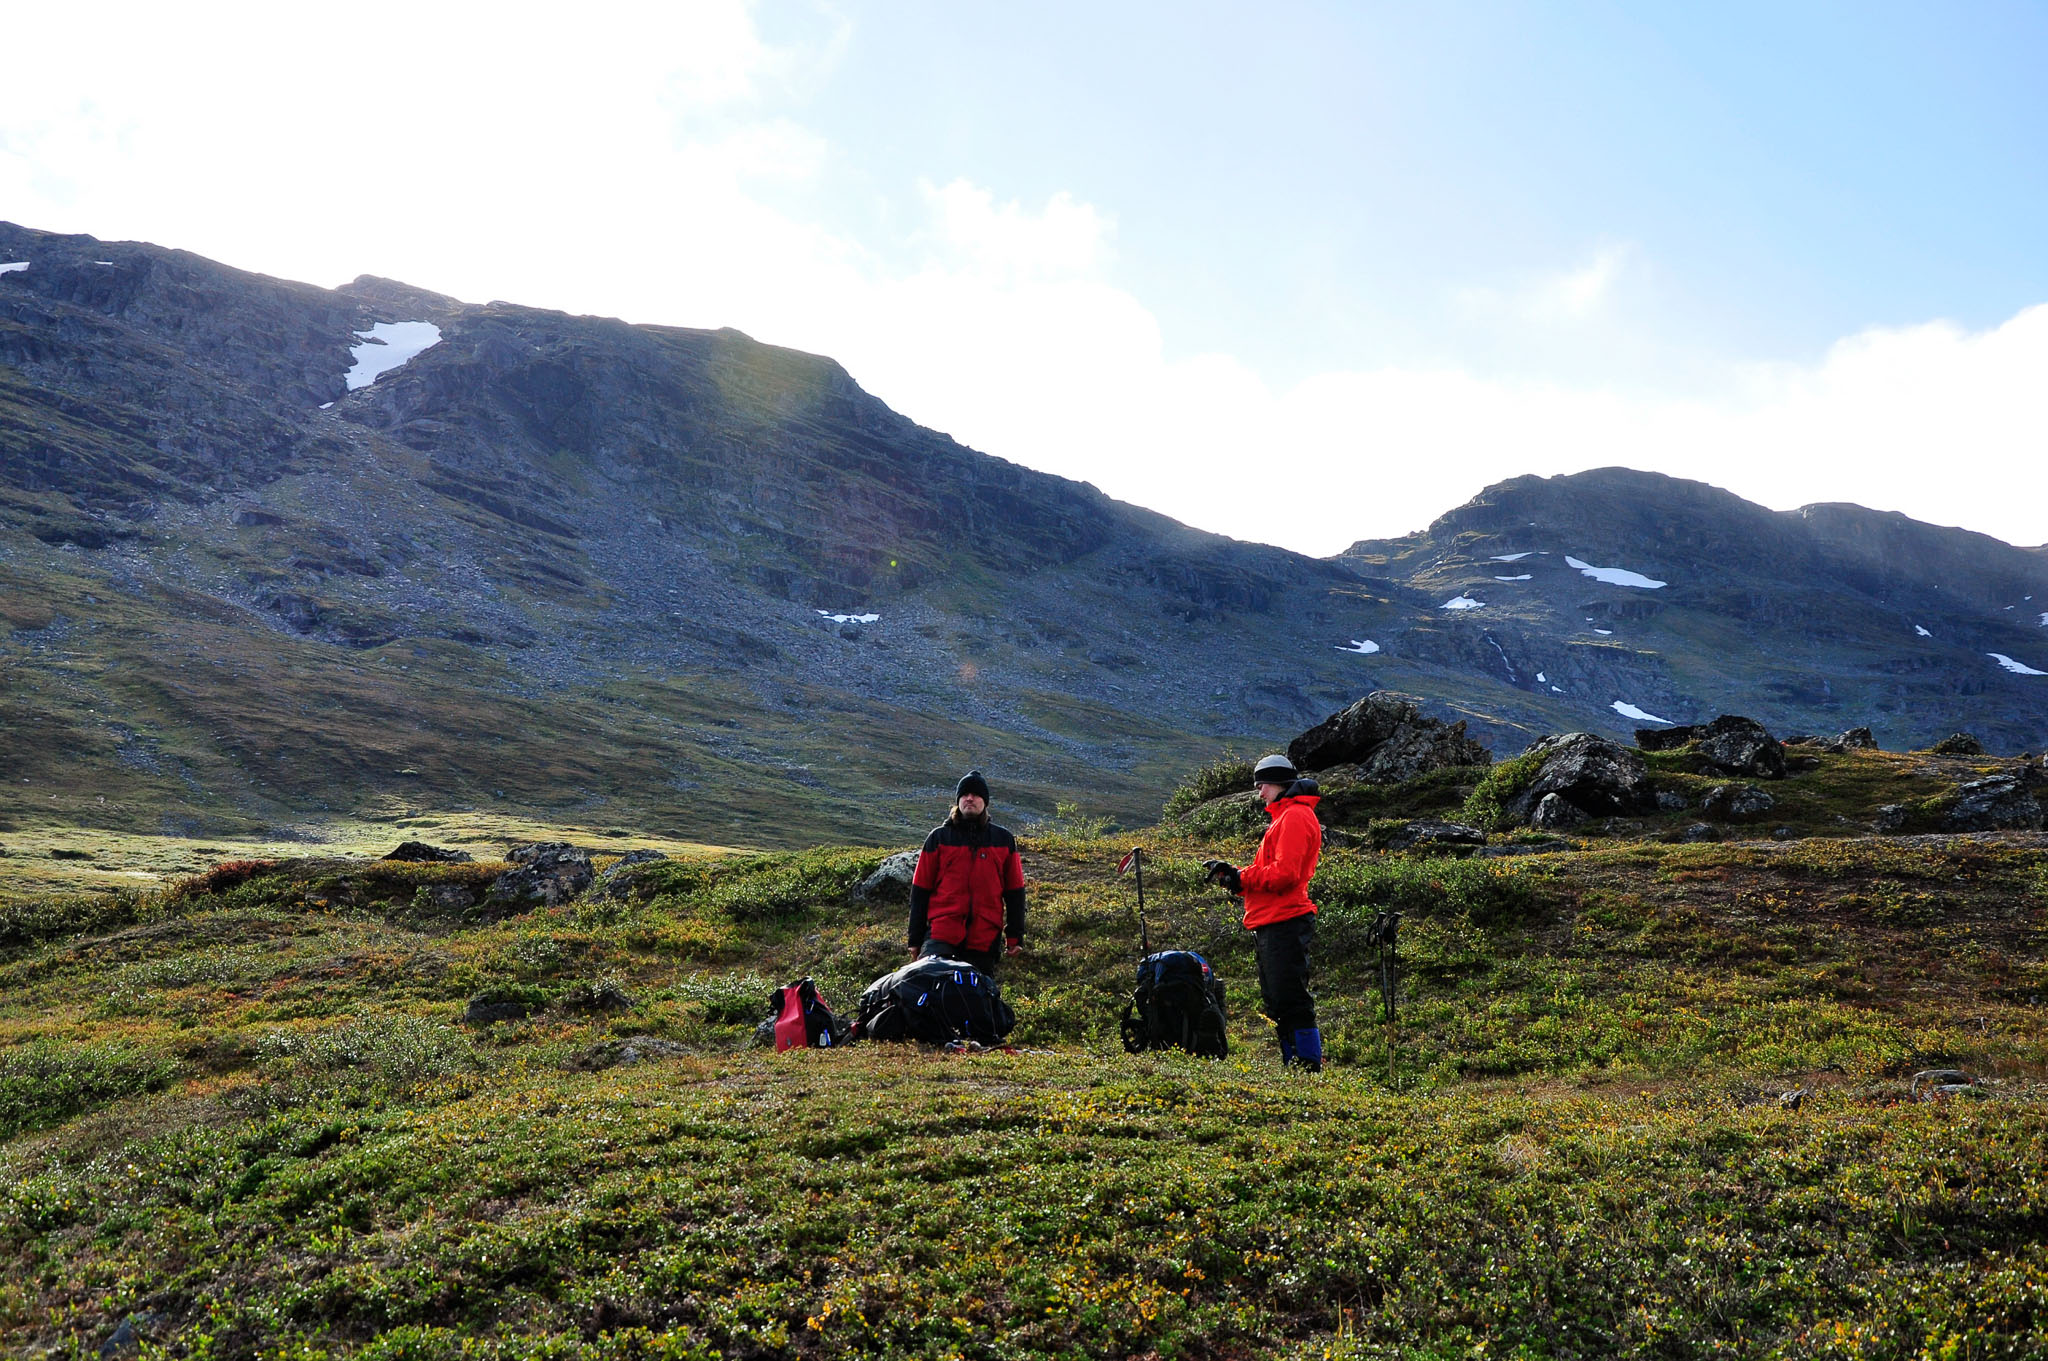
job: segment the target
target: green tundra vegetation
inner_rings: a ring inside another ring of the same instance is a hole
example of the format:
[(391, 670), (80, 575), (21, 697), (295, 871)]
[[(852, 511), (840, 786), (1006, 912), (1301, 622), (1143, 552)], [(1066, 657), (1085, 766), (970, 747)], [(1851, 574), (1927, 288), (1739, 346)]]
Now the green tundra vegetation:
[[(901, 906), (854, 892), (892, 847), (736, 852), (684, 846), (570, 902), (500, 918), (464, 904), (507, 866), (268, 856), (231, 861), (162, 888), (91, 893), (17, 892), (0, 903), (0, 1353), (225, 1357), (2042, 1357), (2048, 1345), (2048, 838), (2036, 832), (1879, 838), (1862, 834), (1874, 803), (1935, 801), (1946, 785), (1895, 755), (1847, 752), (1773, 788), (1783, 818), (1741, 840), (1681, 843), (1669, 818), (1599, 828), (1545, 855), (1373, 850), (1381, 819), (1459, 811), (1485, 791), (1432, 775), (1404, 787), (1331, 793), (1351, 811), (1319, 874), (1318, 987), (1332, 1065), (1317, 1078), (1280, 1068), (1259, 1017), (1249, 939), (1199, 861), (1251, 854), (1228, 757), (1192, 779), (1159, 828), (1110, 837), (1080, 808), (1022, 841), (1032, 888), (1031, 950), (1006, 967), (1015, 1051), (949, 1055), (896, 1044), (774, 1054), (753, 1045), (771, 987), (810, 974), (839, 1009), (904, 956)], [(1230, 984), (1232, 1057), (1126, 1056), (1115, 1038), (1138, 938), (1119, 855), (1144, 842), (1151, 940), (1205, 951)], [(1368, 922), (1383, 909), (1403, 911), (1399, 1023), (1382, 1026)], [(1916, 1100), (1914, 1073), (1954, 1066), (1978, 1079), (1965, 1094)], [(472, 1002), (501, 1004), (488, 1025), (464, 1021)], [(1654, 759), (1660, 782), (1704, 778)]]

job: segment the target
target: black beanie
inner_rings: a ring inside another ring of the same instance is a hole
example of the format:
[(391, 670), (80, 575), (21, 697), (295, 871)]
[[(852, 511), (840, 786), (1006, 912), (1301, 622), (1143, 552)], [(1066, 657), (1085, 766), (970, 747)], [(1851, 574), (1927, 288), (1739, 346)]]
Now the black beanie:
[(963, 795), (977, 795), (987, 801), (990, 797), (990, 791), (985, 776), (976, 768), (970, 771), (958, 781), (955, 793), (956, 802)]

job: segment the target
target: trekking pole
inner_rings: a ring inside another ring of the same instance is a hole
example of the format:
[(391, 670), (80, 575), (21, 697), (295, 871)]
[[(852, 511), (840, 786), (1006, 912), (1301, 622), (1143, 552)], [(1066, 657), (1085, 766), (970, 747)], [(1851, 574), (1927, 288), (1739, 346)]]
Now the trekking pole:
[(1143, 881), (1142, 868), (1143, 852), (1141, 847), (1134, 847), (1118, 864), (1116, 872), (1120, 875), (1129, 869), (1135, 873), (1138, 921), (1141, 932), (1141, 959), (1150, 955), (1149, 944), (1149, 933), (1143, 913)]
[(1377, 951), (1383, 1012), (1383, 1025), (1388, 1078), (1390, 1084), (1394, 1076), (1394, 1038), (1396, 1014), (1396, 993), (1398, 978), (1397, 937), (1401, 913), (1384, 911), (1377, 915), (1368, 930), (1367, 942)]

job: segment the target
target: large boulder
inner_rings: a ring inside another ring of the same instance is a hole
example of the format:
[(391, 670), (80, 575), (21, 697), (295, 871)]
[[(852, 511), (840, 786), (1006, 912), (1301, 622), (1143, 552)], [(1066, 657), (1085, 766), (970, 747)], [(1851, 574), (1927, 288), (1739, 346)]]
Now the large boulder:
[(1488, 842), (1487, 834), (1478, 827), (1434, 819), (1417, 819), (1409, 822), (1394, 831), (1384, 842), (1384, 850), (1404, 850), (1423, 845), (1464, 846), (1484, 846)]
[(1419, 699), (1385, 690), (1370, 694), (1297, 737), (1288, 746), (1288, 756), (1298, 771), (1322, 771), (1338, 765), (1357, 764), (1361, 780), (1389, 784), (1442, 768), (1491, 765), (1492, 757), (1487, 748), (1467, 736), (1463, 720), (1448, 724), (1422, 715)]
[(635, 882), (640, 876), (640, 866), (667, 860), (668, 856), (660, 851), (648, 848), (642, 848), (628, 852), (603, 872), (596, 881), (595, 896), (606, 899), (617, 899), (629, 896)]
[(2042, 806), (2020, 776), (1998, 775), (1958, 785), (1956, 802), (1948, 809), (1946, 825), (1954, 831), (2017, 830), (2042, 830), (2044, 823)]
[(1744, 821), (1761, 816), (1775, 808), (1775, 799), (1768, 792), (1753, 784), (1718, 784), (1702, 800), (1702, 810), (1707, 816), (1725, 821)]
[[(1540, 757), (1540, 766), (1530, 783), (1504, 805), (1504, 811), (1516, 822), (1529, 819), (1546, 796), (1553, 794), (1584, 814), (1631, 814), (1655, 810), (1655, 792), (1650, 788), (1647, 767), (1640, 752), (1594, 734), (1581, 732), (1547, 737), (1532, 745), (1523, 755)], [(1566, 816), (1554, 808), (1551, 817)]]
[(1880, 750), (1870, 727), (1864, 726), (1847, 730), (1824, 745), (1827, 750), (1838, 753), (1850, 750)]
[(1938, 742), (1928, 749), (1931, 754), (1954, 756), (1988, 756), (1987, 750), (1975, 736), (1966, 732), (1957, 732)]
[(564, 843), (535, 843), (514, 847), (506, 857), (520, 866), (494, 880), (486, 896), (486, 905), (509, 914), (542, 906), (556, 906), (577, 896), (591, 885), (595, 877), (589, 851)]
[(1655, 752), (1678, 749), (1694, 741), (1699, 733), (1699, 729), (1690, 725), (1679, 725), (1666, 728), (1636, 728), (1635, 733), (1637, 747), (1643, 752)]
[(1697, 730), (1696, 750), (1710, 768), (1725, 775), (1772, 779), (1783, 778), (1787, 770), (1783, 746), (1759, 723), (1746, 717), (1723, 715)]
[(1547, 831), (1562, 831), (1583, 823), (1589, 815), (1554, 791), (1544, 795), (1536, 804), (1530, 814), (1529, 823), (1532, 828)]
[(473, 856), (468, 852), (438, 847), (418, 841), (404, 841), (383, 857), (384, 861), (420, 863), (473, 863)]
[(919, 854), (919, 850), (907, 850), (892, 854), (884, 859), (875, 871), (865, 878), (854, 891), (854, 897), (862, 901), (907, 900)]

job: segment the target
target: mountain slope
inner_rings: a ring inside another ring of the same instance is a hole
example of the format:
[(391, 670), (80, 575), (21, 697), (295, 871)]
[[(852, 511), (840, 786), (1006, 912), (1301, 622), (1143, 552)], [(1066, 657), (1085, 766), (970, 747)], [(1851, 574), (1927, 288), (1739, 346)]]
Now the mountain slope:
[[(1026, 820), (1076, 791), (1090, 811), (1146, 821), (1176, 773), (1225, 744), (1272, 747), (1369, 689), (1410, 689), (1506, 752), (1549, 730), (1632, 728), (1616, 702), (1677, 720), (1741, 710), (1782, 729), (1876, 724), (1888, 745), (1927, 741), (1962, 726), (2009, 750), (2048, 741), (2039, 679), (1999, 670), (1989, 650), (2048, 671), (2040, 640), (2011, 607), (2048, 597), (2044, 555), (1845, 506), (1778, 516), (1711, 489), (1642, 473), (1518, 480), (1489, 489), (1412, 540), (1362, 545), (1329, 562), (1198, 532), (1075, 483), (974, 452), (887, 409), (832, 362), (720, 332), (641, 326), (496, 303), (474, 305), (374, 277), (329, 290), (247, 274), (180, 251), (1, 227), (0, 329), (0, 723), (32, 738), (0, 748), (0, 818), (264, 834), (340, 812), (481, 805), (747, 845), (897, 837), (931, 820), (960, 770), (980, 764)], [(1562, 565), (1564, 553), (1669, 579), (1657, 590), (1593, 582)], [(439, 340), (356, 387), (393, 326)], [(1497, 573), (1488, 557), (1535, 554)]]
[(1440, 604), (1429, 621), (1414, 620), (1385, 644), (1389, 653), (1491, 676), (1507, 686), (1611, 708), (1616, 701), (1682, 723), (1729, 711), (1753, 714), (1778, 730), (1835, 731), (1868, 723), (1887, 747), (1928, 743), (1959, 728), (1972, 730), (1996, 750), (2038, 749), (2048, 738), (2048, 677), (2021, 674), (1997, 658), (2048, 671), (2048, 573), (2038, 554), (1984, 536), (1844, 504), (1774, 513), (1710, 486), (1620, 468), (1499, 483), (1408, 539), (1357, 543), (1340, 557), (1362, 575), (1430, 594)]

